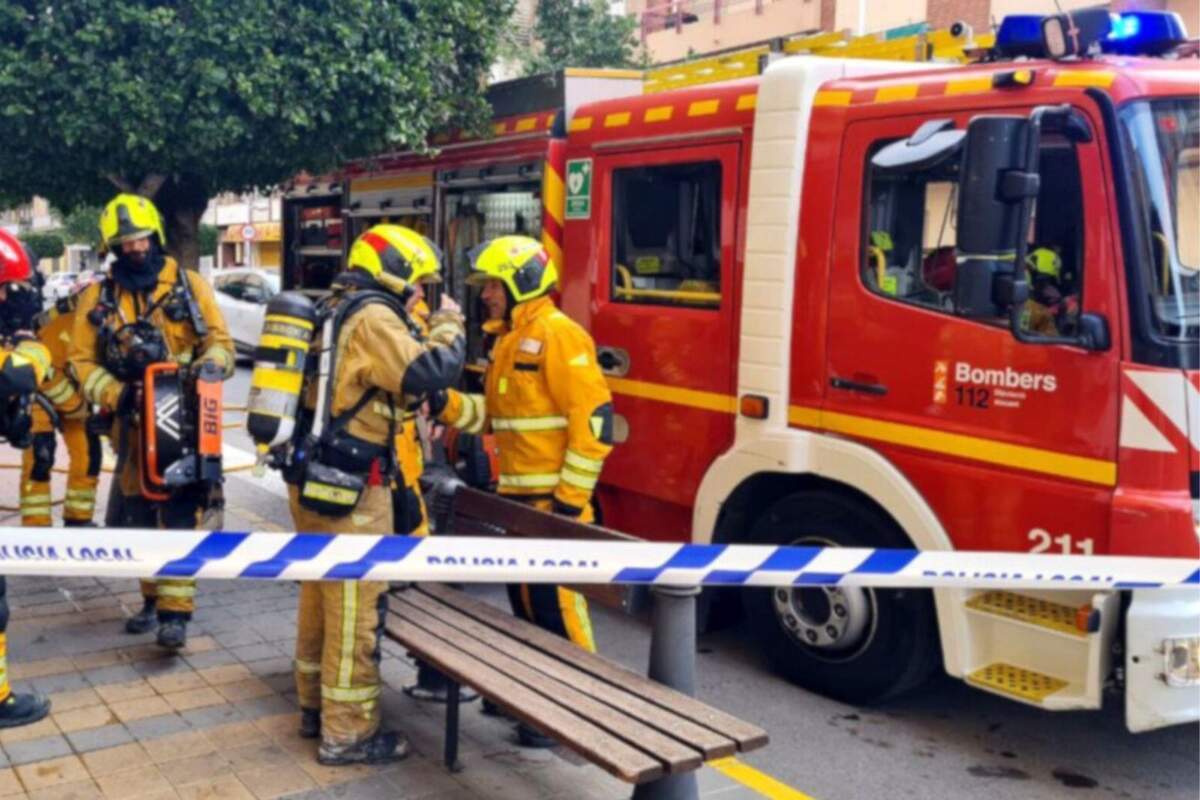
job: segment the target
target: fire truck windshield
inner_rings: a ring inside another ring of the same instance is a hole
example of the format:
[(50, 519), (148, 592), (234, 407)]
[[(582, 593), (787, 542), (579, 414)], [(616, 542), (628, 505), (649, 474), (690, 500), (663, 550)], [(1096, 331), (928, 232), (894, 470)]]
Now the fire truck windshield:
[(1194, 340), (1200, 330), (1200, 220), (1200, 100), (1193, 98), (1138, 101), (1122, 110), (1122, 118), (1132, 146), (1136, 173), (1143, 202), (1143, 224), (1148, 225), (1154, 259), (1146, 266), (1153, 274), (1144, 276), (1143, 285), (1148, 286), (1159, 335), (1178, 340)]

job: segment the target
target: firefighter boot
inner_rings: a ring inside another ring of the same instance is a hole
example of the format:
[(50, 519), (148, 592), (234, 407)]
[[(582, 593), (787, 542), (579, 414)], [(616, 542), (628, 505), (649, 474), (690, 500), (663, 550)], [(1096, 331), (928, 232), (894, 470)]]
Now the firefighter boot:
[(408, 755), (410, 747), (407, 739), (397, 732), (385, 731), (380, 730), (369, 738), (355, 744), (347, 745), (339, 745), (323, 741), (318, 751), (318, 763), (327, 766), (341, 766), (355, 764), (379, 764), (400, 761)]
[(321, 725), (321, 714), (320, 709), (305, 708), (301, 707), (301, 713), (299, 731), (299, 737), (307, 739), (314, 739), (320, 737)]
[(92, 520), (79, 520), (63, 519), (63, 526), (66, 528), (94, 528), (98, 526)]
[(7, 699), (0, 704), (0, 728), (16, 727), (33, 723), (45, 718), (49, 712), (51, 706), (49, 699), (38, 693), (9, 694)]
[(519, 722), (516, 726), (516, 732), (520, 746), (531, 749), (547, 749), (557, 747), (557, 741), (554, 739), (543, 734), (534, 728), (523, 722)]
[(144, 597), (143, 608), (136, 614), (126, 620), (125, 629), (128, 634), (141, 634), (153, 630), (157, 625), (156, 599), (152, 597)]
[(178, 650), (186, 646), (186, 629), (187, 621), (179, 617), (169, 617), (160, 620), (156, 643), (161, 647), (171, 650)]

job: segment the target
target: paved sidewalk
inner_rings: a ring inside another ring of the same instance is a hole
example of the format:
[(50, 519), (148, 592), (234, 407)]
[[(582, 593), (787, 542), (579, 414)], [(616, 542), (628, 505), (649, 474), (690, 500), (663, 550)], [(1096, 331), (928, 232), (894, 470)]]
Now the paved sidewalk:
[[(288, 582), (201, 582), (188, 648), (177, 656), (166, 655), (153, 644), (153, 635), (129, 636), (123, 632), (123, 619), (141, 607), (136, 580), (10, 577), (9, 670), (17, 690), (32, 688), (52, 696), (52, 716), (36, 725), (0, 732), (0, 798), (70, 799), (113, 798), (232, 800), (243, 798), (366, 798), (457, 800), (461, 798), (595, 800), (629, 797), (631, 788), (565, 751), (531, 751), (518, 748), (508, 724), (479, 714), (476, 703), (463, 708), (461, 757), (467, 769), (452, 776), (441, 767), (442, 707), (414, 702), (399, 690), (414, 680), (415, 670), (400, 649), (386, 640), (383, 646), (384, 720), (409, 735), (415, 752), (405, 761), (388, 767), (323, 768), (315, 762), (315, 743), (297, 737), (298, 713), (291, 672), (297, 588)], [(230, 479), (227, 527), (264, 529), (264, 523), (286, 526), (276, 497), (264, 495), (243, 478)], [(707, 768), (699, 775), (703, 796), (727, 800), (758, 796)], [(0, 505), (16, 506), (17, 481), (12, 471), (0, 484)], [(15, 513), (1, 512), (1, 525), (19, 524)], [(0, 463), (12, 463), (16, 455), (0, 447)], [(55, 497), (63, 493), (62, 476), (55, 476)]]

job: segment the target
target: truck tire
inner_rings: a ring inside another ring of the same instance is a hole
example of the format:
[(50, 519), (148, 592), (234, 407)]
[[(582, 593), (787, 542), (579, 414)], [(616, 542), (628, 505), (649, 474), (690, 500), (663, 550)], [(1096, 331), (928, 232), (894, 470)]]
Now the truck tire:
[[(778, 672), (801, 687), (848, 703), (873, 704), (894, 697), (921, 684), (941, 660), (932, 596), (930, 590), (882, 589), (831, 586), (743, 590), (743, 604), (758, 643)], [(790, 495), (776, 502), (752, 525), (750, 542), (785, 545), (908, 548), (912, 546), (894, 523), (873, 509), (835, 492), (817, 491)]]

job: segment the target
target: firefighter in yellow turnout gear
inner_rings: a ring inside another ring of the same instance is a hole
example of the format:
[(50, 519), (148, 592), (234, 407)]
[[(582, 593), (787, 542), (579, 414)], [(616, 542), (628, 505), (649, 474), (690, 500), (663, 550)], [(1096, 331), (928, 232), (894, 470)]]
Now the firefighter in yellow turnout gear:
[[(102, 455), (99, 437), (88, 430), (89, 408), (66, 369), (78, 297), (74, 296), (60, 301), (36, 320), (38, 340), (47, 348), (52, 360), (53, 373), (41, 392), (51, 402), (58, 417), (69, 463), (66, 496), (63, 509), (63, 522), (66, 527), (88, 527), (92, 525)], [(32, 409), (33, 445), (24, 452), (20, 502), (22, 526), (48, 526), (52, 524), (51, 505), (51, 471), (56, 460), (57, 439), (52, 418), (39, 404)]]
[[(31, 409), (34, 393), (51, 389), (56, 378), (50, 352), (33, 335), (33, 320), (41, 308), (42, 296), (33, 271), (32, 260), (19, 241), (6, 231), (0, 230), (0, 438), (16, 448), (28, 448), (31, 442)], [(0, 574), (0, 729), (38, 722), (50, 712), (50, 700), (37, 693), (13, 693), (8, 680), (6, 631), (9, 614), (6, 579)]]
[[(475, 249), (468, 283), (483, 286), (482, 297), (490, 316), (483, 329), (496, 336), (482, 396), (449, 391), (438, 413), (442, 420), (468, 433), (480, 433), (489, 427), (494, 434), (499, 463), (498, 493), (584, 522), (594, 521), (591, 499), (612, 440), (612, 397), (597, 363), (594, 342), (584, 329), (556, 308), (548, 294), (557, 283), (557, 268), (540, 243), (528, 237), (506, 235)], [(514, 613), (594, 653), (595, 646), (586, 600), (576, 592), (550, 585), (508, 587)], [(534, 739), (522, 730), (522, 739)]]
[[(395, 440), (402, 427), (406, 411), (416, 408), (432, 392), (445, 389), (458, 379), (466, 353), (462, 317), (453, 301), (444, 297), (441, 309), (429, 318), (429, 336), (422, 342), (404, 306), (414, 284), (439, 280), (440, 256), (433, 244), (409, 228), (379, 224), (362, 235), (352, 246), (346, 271), (338, 278), (323, 336), (332, 354), (331, 373), (316, 385), (309, 381), (307, 406), (314, 409), (320, 396), (327, 398), (324, 412), (313, 415), (314, 430), (306, 437), (307, 464), (291, 464), (289, 477), (291, 509), (296, 531), (373, 534), (390, 533), (393, 527), (391, 491), (397, 460)], [(322, 738), (317, 760), (326, 765), (395, 761), (407, 755), (408, 743), (399, 733), (381, 730), (379, 644), (387, 583), (378, 581), (332, 580), (303, 583), (300, 594), (295, 669), (301, 711), (301, 736)]]
[[(209, 284), (197, 273), (181, 269), (175, 260), (165, 255), (165, 239), (158, 211), (148, 199), (123, 193), (106, 205), (100, 220), (101, 241), (116, 257), (109, 276), (83, 291), (75, 315), (69, 359), (86, 401), (113, 415), (112, 442), (118, 453), (118, 465), (109, 502), (108, 525), (140, 528), (195, 529), (209, 500), (206, 488), (199, 484), (177, 490), (163, 503), (143, 498), (140, 476), (140, 430), (129, 420), (146, 364), (168, 361), (193, 369), (203, 361), (216, 364), (227, 378), (233, 374), (235, 364), (231, 337)], [(175, 650), (186, 644), (186, 626), (194, 609), (195, 581), (188, 579), (167, 579), (143, 583), (144, 607), (138, 615), (127, 621), (126, 630), (137, 634), (158, 625), (157, 644)]]

